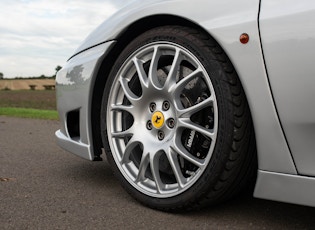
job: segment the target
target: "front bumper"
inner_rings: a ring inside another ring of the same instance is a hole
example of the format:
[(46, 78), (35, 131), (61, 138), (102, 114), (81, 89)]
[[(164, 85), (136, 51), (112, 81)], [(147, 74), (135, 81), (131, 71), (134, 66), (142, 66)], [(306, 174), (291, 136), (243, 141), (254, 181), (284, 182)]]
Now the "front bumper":
[(114, 41), (109, 41), (91, 48), (71, 58), (66, 64), (58, 73), (56, 79), (56, 86), (57, 108), (59, 115), (61, 128), (56, 133), (57, 142), (60, 147), (74, 154), (89, 160), (93, 160), (95, 156), (94, 155), (92, 136), (91, 111), (91, 104), (95, 79), (103, 59), (111, 47), (114, 43)]

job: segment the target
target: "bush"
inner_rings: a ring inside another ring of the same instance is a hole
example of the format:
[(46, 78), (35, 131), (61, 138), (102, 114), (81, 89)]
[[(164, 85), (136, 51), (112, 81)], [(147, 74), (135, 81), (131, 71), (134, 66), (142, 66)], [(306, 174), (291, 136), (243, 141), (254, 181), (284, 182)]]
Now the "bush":
[(11, 89), (10, 88), (6, 86), (4, 89), (1, 89), (5, 91), (10, 91)]

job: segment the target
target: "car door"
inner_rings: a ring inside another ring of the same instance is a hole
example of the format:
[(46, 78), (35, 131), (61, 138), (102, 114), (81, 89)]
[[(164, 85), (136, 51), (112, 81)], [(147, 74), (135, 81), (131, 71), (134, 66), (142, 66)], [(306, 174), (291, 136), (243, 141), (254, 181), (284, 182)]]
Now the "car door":
[(261, 0), (261, 5), (259, 23), (262, 45), (268, 77), (279, 117), (293, 158), (298, 172), (303, 175), (315, 176), (315, 0)]

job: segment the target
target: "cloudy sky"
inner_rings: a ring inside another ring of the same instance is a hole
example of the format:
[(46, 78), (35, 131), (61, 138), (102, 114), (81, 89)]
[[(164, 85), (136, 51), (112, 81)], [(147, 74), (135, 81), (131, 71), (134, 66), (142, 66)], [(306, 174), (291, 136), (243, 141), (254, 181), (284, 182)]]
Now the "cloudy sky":
[(4, 78), (36, 76), (44, 75), (49, 76), (55, 74), (55, 68), (58, 64), (62, 66), (88, 34), (107, 17), (115, 12), (119, 7), (129, 0), (115, 0), (115, 5), (108, 0), (0, 0), (0, 72), (4, 73)]

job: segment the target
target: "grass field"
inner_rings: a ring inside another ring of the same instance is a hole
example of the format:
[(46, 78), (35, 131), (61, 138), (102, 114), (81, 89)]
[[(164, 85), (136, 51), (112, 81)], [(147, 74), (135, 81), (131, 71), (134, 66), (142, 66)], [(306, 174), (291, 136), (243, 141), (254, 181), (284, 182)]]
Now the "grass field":
[(28, 90), (12, 90), (8, 91), (0, 90), (0, 115), (12, 116), (19, 117), (38, 118), (43, 119), (58, 119), (58, 115), (56, 109), (56, 105), (55, 90), (34, 90), (36, 91)]
[(20, 108), (4, 107), (0, 107), (0, 115), (16, 117), (28, 118), (41, 119), (57, 120), (58, 118), (58, 116), (57, 111), (53, 110), (44, 110), (25, 108)]

